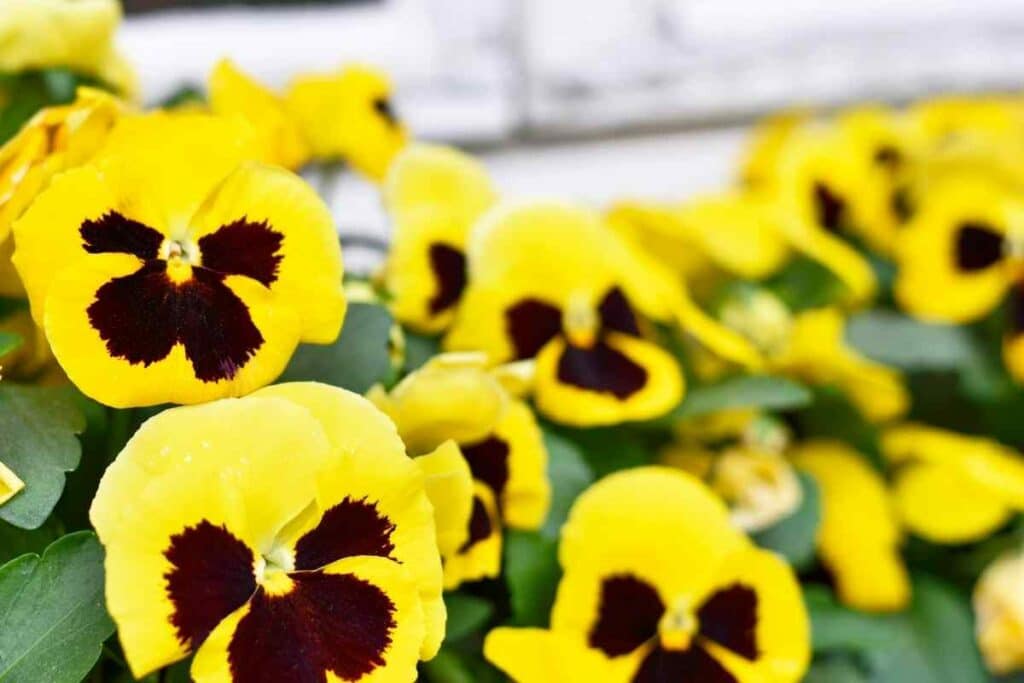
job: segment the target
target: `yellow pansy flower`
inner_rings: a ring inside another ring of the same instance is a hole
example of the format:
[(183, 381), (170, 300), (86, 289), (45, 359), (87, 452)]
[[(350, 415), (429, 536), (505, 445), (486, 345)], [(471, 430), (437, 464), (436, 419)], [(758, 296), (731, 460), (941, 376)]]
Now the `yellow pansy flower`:
[(10, 234), (11, 226), (56, 174), (85, 163), (102, 145), (122, 111), (122, 105), (117, 99), (102, 91), (80, 87), (75, 101), (70, 104), (45, 108), (32, 117), (17, 134), (0, 148), (0, 296), (22, 296), (24, 291), (10, 260), (14, 247)]
[(618, 242), (596, 214), (577, 206), (554, 202), (537, 202), (495, 207), (472, 233), (468, 254), (469, 284), (457, 317), (444, 342), (447, 349), (484, 351), (492, 362), (536, 358), (535, 399), (540, 412), (557, 421), (581, 426), (607, 424), (657, 417), (674, 407), (682, 398), (683, 380), (678, 364), (671, 355), (643, 337), (631, 295), (636, 289)]
[(118, 0), (5, 0), (3, 10), (0, 14), (0, 72), (10, 73), (59, 67), (64, 67), (81, 74), (95, 77), (127, 94), (134, 90), (135, 80), (132, 70), (117, 52), (113, 44), (114, 34), (121, 19), (121, 8)]
[(986, 438), (968, 436), (924, 425), (904, 424), (885, 430), (882, 440), (883, 452), (894, 468), (893, 492), (896, 508), (906, 528), (931, 542), (957, 544), (981, 540), (1006, 523), (1014, 513), (1024, 511), (1024, 457), (1017, 451)]
[(812, 116), (810, 112), (801, 110), (790, 110), (773, 114), (760, 119), (753, 127), (743, 151), (739, 165), (739, 183), (745, 187), (752, 189), (762, 189), (770, 185), (774, 180), (780, 158), (786, 149), (787, 143), (793, 134), (810, 121)]
[(973, 596), (977, 641), (989, 670), (996, 675), (1003, 675), (1024, 669), (1024, 552), (1018, 551), (1005, 554), (984, 570), (975, 587)]
[(399, 154), (392, 165), (384, 189), (384, 202), (393, 224), (390, 248), (382, 274), (385, 288), (391, 296), (390, 308), (397, 319), (416, 330), (427, 333), (438, 333), (449, 325), (466, 286), (467, 276), (465, 252), (471, 229), (484, 212), (497, 201), (497, 193), (484, 169), (477, 161), (453, 148), (421, 144), (415, 144)]
[(418, 659), (434, 656), (443, 637), (445, 616), (432, 510), (425, 493), (422, 473), (406, 455), (393, 424), (365, 399), (344, 390), (311, 383), (272, 386), (244, 399), (230, 399), (164, 411), (144, 424), (104, 474), (89, 516), (106, 550), (106, 600), (131, 671), (137, 678), (195, 652), (190, 675), (199, 683), (218, 681), (291, 680), (296, 670), (324, 680), (412, 681)]
[(315, 159), (342, 159), (369, 178), (378, 182), (384, 179), (395, 156), (405, 145), (408, 139), (407, 129), (397, 116), (392, 101), (392, 86), (385, 74), (367, 65), (352, 65), (330, 74), (312, 74), (299, 76), (289, 84), (285, 96), (287, 106), (305, 135)]
[[(449, 483), (430, 492), (438, 518), (439, 543), (444, 558), (446, 588), (453, 588), (464, 581), (496, 576), (501, 566), (501, 527), (532, 530), (539, 528), (547, 516), (551, 493), (547, 473), (547, 453), (539, 426), (530, 408), (507, 390), (501, 369), (488, 369), (483, 353), (450, 353), (439, 355), (401, 381), (389, 394), (378, 387), (370, 391), (370, 398), (394, 420), (411, 455), (429, 454), (415, 459), (431, 473), (444, 476)], [(464, 486), (449, 453), (441, 454), (447, 443), (459, 454), (475, 484), (471, 490)]]
[(804, 676), (810, 657), (809, 624), (796, 579), (788, 565), (774, 554), (757, 548), (731, 525), (726, 507), (697, 480), (681, 472), (661, 467), (646, 467), (610, 474), (577, 499), (561, 537), (560, 562), (564, 570), (551, 616), (551, 630), (499, 628), (487, 635), (485, 657), (521, 683), (557, 682), (570, 664), (589, 674), (586, 680), (616, 682), (662, 679), (698, 683), (797, 682)]
[(863, 456), (841, 442), (811, 441), (799, 445), (791, 455), (794, 463), (813, 477), (821, 492), (822, 516), (817, 542), (820, 559), (834, 579), (838, 598), (845, 604), (855, 609), (875, 612), (901, 610), (909, 603), (911, 589), (907, 571), (899, 552), (902, 536), (899, 520), (890, 500), (884, 479), (868, 465)]
[(293, 170), (301, 167), (310, 159), (310, 149), (297, 123), (288, 110), (284, 98), (277, 95), (242, 71), (229, 60), (221, 60), (210, 74), (208, 87), (210, 107), (215, 114), (238, 116), (251, 124), (263, 152), (261, 156), (262, 160)]
[(0, 505), (2, 505), (11, 499), (25, 487), (24, 482), (9, 468), (0, 461)]
[(96, 160), (57, 177), (14, 226), (16, 245), (14, 261), (29, 296), (33, 317), (45, 330), (53, 352), (70, 379), (89, 397), (116, 407), (198, 402), (249, 392), (272, 381), (282, 371), (299, 341), (328, 344), (337, 337), (345, 311), (340, 250), (329, 211), (309, 186), (285, 170), (246, 161), (254, 156), (247, 128), (233, 120), (199, 114), (159, 113), (121, 118)]

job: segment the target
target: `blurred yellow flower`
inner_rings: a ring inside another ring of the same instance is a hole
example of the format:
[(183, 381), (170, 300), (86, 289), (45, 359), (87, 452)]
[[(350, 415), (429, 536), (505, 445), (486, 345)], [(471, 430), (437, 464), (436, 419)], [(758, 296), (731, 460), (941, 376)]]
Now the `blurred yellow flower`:
[(106, 597), (128, 664), (136, 678), (195, 653), (190, 672), (196, 683), (219, 681), (292, 680), (296, 669), (347, 680), (412, 681), (418, 660), (436, 654), (444, 634), (445, 610), (441, 595), (441, 567), (435, 540), (433, 516), (420, 471), (407, 456), (392, 423), (366, 400), (350, 392), (317, 384), (288, 384), (271, 387), (248, 397), (164, 411), (144, 424), (104, 474), (89, 516), (106, 550)]
[(343, 160), (371, 179), (379, 182), (384, 179), (394, 158), (408, 140), (407, 130), (396, 114), (392, 101), (392, 85), (384, 74), (370, 66), (352, 65), (330, 74), (310, 74), (297, 77), (288, 86), (285, 99), (288, 108), (306, 137), (315, 158), (323, 160)]
[(1024, 552), (1016, 551), (1002, 556), (984, 570), (974, 589), (973, 603), (976, 620), (976, 633), (979, 646), (989, 669), (994, 675), (1003, 675), (1024, 669)]
[(115, 407), (200, 402), (249, 392), (272, 381), (283, 370), (298, 342), (330, 343), (338, 336), (346, 306), (342, 290), (342, 259), (330, 212), (309, 186), (288, 171), (247, 161), (255, 155), (245, 127), (232, 120), (200, 114), (157, 113), (122, 118), (94, 162), (59, 175), (15, 224), (15, 264), (27, 290), (34, 319), (44, 328), (55, 355), (70, 379), (88, 396)]
[(796, 578), (788, 565), (775, 554), (757, 548), (731, 525), (727, 509), (709, 490), (689, 475), (667, 468), (646, 467), (610, 474), (576, 500), (562, 535), (560, 562), (564, 570), (552, 612), (550, 630), (499, 628), (487, 635), (485, 657), (520, 683), (544, 683), (578, 679), (572, 674), (587, 671), (589, 681), (669, 680), (720, 683), (761, 680), (795, 683), (804, 676), (810, 657), (809, 623)]

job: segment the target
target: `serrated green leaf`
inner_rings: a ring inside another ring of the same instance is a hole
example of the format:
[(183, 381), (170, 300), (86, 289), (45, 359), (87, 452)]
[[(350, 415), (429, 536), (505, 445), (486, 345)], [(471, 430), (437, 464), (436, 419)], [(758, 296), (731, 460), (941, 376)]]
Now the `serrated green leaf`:
[(353, 303), (349, 307), (341, 334), (333, 344), (323, 345), (302, 344), (296, 351), (279, 382), (300, 381), (316, 381), (344, 388), (361, 394), (388, 376), (391, 370), (388, 342), (392, 317), (384, 307), (375, 304)]
[(541, 534), (548, 539), (557, 540), (570, 509), (577, 496), (594, 481), (594, 475), (574, 443), (563, 437), (548, 430), (544, 430), (545, 445), (548, 452), (548, 474), (552, 489), (551, 503), (547, 520), (541, 530)]
[(891, 311), (875, 310), (860, 313), (849, 318), (846, 329), (846, 339), (852, 346), (871, 359), (903, 370), (942, 369), (954, 369), (961, 368), (974, 361), (974, 357), (979, 351), (975, 345), (967, 328), (961, 326), (928, 324)]
[(103, 549), (92, 532), (79, 532), (64, 537), (49, 546), (43, 555), (24, 555), (0, 567), (0, 683), (77, 683), (86, 675), (98, 658), (104, 641), (115, 629), (104, 607)]
[(446, 642), (452, 642), (460, 640), (482, 629), (494, 613), (493, 606), (486, 600), (476, 596), (460, 593), (445, 593), (444, 599), (447, 610), (446, 637)]
[(780, 377), (761, 375), (732, 377), (715, 384), (696, 387), (690, 390), (682, 404), (672, 413), (673, 418), (689, 418), (712, 413), (727, 409), (746, 408), (761, 408), (767, 410), (788, 410), (802, 407), (810, 404), (812, 397), (810, 390), (795, 381)]
[(802, 500), (800, 506), (789, 516), (779, 521), (771, 527), (752, 535), (755, 542), (762, 547), (770, 549), (782, 555), (796, 570), (801, 571), (807, 568), (813, 563), (816, 552), (816, 536), (821, 517), (820, 493), (816, 484), (810, 476), (804, 473), (798, 473), (802, 492)]
[(0, 332), (0, 357), (1, 357), (17, 349), (23, 342), (23, 340), (21, 336), (15, 333), (9, 332)]
[(0, 508), (0, 519), (19, 527), (29, 529), (37, 528), (47, 519), (61, 495), (65, 484), (65, 474), (79, 466), (81, 447), (76, 435), (85, 429), (85, 419), (75, 402), (73, 390), (67, 387), (49, 388), (20, 386), (14, 384), (0, 383), (0, 460), (25, 483), (25, 488)]
[(557, 556), (557, 543), (535, 532), (509, 531), (505, 535), (504, 558), (504, 572), (509, 592), (513, 623), (518, 626), (546, 627), (549, 622), (550, 614), (561, 573)]

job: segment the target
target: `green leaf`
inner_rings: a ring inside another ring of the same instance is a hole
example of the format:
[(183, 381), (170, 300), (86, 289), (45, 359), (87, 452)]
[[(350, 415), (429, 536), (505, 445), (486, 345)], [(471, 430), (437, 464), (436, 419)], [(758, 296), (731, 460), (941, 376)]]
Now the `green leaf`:
[(884, 468), (880, 454), (878, 428), (866, 420), (841, 391), (832, 387), (816, 388), (812, 393), (813, 401), (810, 405), (792, 415), (796, 432), (801, 439), (822, 438), (843, 441), (867, 457), (873, 465), (880, 469)]
[(80, 532), (66, 536), (49, 546), (43, 555), (24, 555), (0, 567), (0, 683), (77, 683), (85, 676), (99, 657), (104, 640), (113, 633), (114, 627), (104, 607), (103, 549), (92, 532)]
[(402, 370), (406, 373), (410, 373), (420, 368), (431, 358), (440, 352), (440, 338), (435, 336), (428, 336), (405, 330), (405, 356)]
[(846, 337), (850, 344), (873, 360), (904, 370), (941, 369), (957, 369), (972, 363), (979, 352), (975, 345), (967, 328), (960, 326), (927, 324), (890, 311), (876, 310), (861, 313), (851, 317), (846, 328)]
[(621, 426), (581, 429), (573, 429), (553, 427), (558, 433), (573, 442), (596, 478), (600, 478), (615, 471), (633, 468), (649, 464), (655, 459), (657, 448), (663, 438), (659, 433), (646, 429), (631, 429)]
[(0, 356), (3, 356), (17, 349), (23, 342), (23, 340), (20, 335), (10, 332), (0, 332)]
[(447, 610), (446, 642), (458, 641), (482, 629), (489, 620), (493, 614), (493, 607), (489, 601), (479, 597), (462, 593), (445, 593), (444, 599)]
[(834, 655), (814, 661), (802, 683), (868, 683), (867, 677), (854, 658), (848, 656)]
[(771, 527), (755, 534), (753, 538), (757, 544), (781, 554), (798, 572), (810, 567), (814, 560), (816, 551), (816, 536), (821, 517), (820, 491), (813, 479), (805, 473), (798, 473), (803, 497), (800, 505), (797, 510)]
[(829, 270), (817, 262), (805, 257), (797, 257), (766, 284), (786, 305), (791, 311), (796, 312), (828, 305), (842, 297), (846, 288), (844, 284)]
[(891, 615), (868, 615), (847, 610), (836, 603), (827, 590), (820, 587), (807, 587), (805, 594), (813, 625), (813, 641), (816, 652), (855, 652), (872, 673), (871, 680), (883, 683), (988, 683), (990, 679), (985, 669), (975, 643), (971, 608), (965, 595), (932, 578), (919, 576), (914, 579), (912, 603), (905, 612)]
[(504, 558), (505, 577), (509, 592), (513, 623), (518, 626), (546, 627), (549, 622), (550, 614), (561, 573), (557, 556), (557, 542), (542, 536), (537, 532), (509, 531), (505, 535)]
[(361, 394), (390, 374), (391, 368), (388, 347), (389, 333), (392, 320), (390, 313), (383, 307), (375, 304), (353, 303), (349, 307), (341, 334), (333, 344), (323, 345), (302, 344), (297, 350), (279, 381), (317, 381), (344, 388)]
[(460, 655), (452, 649), (446, 647), (441, 649), (433, 659), (421, 665), (422, 671), (426, 679), (434, 683), (477, 683)]
[(29, 553), (42, 553), (48, 545), (61, 536), (61, 524), (52, 515), (43, 525), (36, 529), (22, 529), (0, 521), (0, 566), (17, 557)]
[(594, 481), (594, 475), (574, 443), (563, 437), (548, 430), (544, 430), (544, 439), (548, 455), (548, 473), (552, 488), (551, 504), (547, 520), (540, 533), (548, 539), (557, 540), (570, 509), (577, 496)]
[(785, 378), (763, 375), (735, 376), (714, 384), (696, 387), (689, 392), (685, 400), (673, 413), (673, 418), (689, 418), (716, 412), (727, 409), (744, 408), (761, 408), (767, 410), (785, 410), (797, 408), (810, 404), (812, 397), (811, 392), (801, 384)]
[(25, 482), (25, 488), (0, 508), (0, 518), (18, 527), (32, 529), (41, 525), (50, 514), (61, 495), (65, 484), (65, 473), (72, 471), (80, 464), (81, 447), (75, 435), (85, 429), (85, 419), (75, 402), (73, 390), (65, 387), (51, 388), (31, 387), (2, 383), (0, 387), (0, 460)]

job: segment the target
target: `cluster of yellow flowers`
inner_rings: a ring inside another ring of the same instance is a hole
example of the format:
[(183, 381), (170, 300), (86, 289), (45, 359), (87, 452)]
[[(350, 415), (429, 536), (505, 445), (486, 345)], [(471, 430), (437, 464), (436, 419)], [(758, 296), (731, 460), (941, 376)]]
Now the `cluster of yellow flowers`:
[[(770, 119), (755, 132), (735, 188), (674, 204), (624, 200), (602, 211), (568, 202), (506, 200), (478, 161), (452, 148), (413, 142), (392, 108), (390, 82), (369, 66), (298, 78), (277, 94), (224, 61), (210, 74), (208, 103), (144, 112), (132, 104), (130, 80), (110, 41), (120, 10), (108, 0), (18, 0), (0, 15), (0, 72), (66, 66), (97, 78), (73, 102), (42, 109), (0, 149), (0, 296), (28, 299), (28, 309), (0, 319), (24, 341), (5, 361), (9, 377), (40, 382), (70, 381), (89, 398), (116, 409), (178, 404), (146, 420), (106, 470), (91, 505), (90, 520), (106, 552), (106, 599), (128, 666), (137, 678), (190, 656), (195, 681), (412, 681), (446, 638), (444, 592), (502, 575), (506, 530), (536, 531), (546, 523), (554, 496), (545, 431), (662, 426), (655, 462), (611, 473), (577, 497), (558, 535), (559, 577), (547, 628), (497, 627), (484, 635), (484, 657), (518, 682), (794, 683), (803, 679), (812, 659), (811, 626), (796, 569), (752, 540), (804, 505), (806, 476), (820, 494), (821, 521), (812, 543), (840, 603), (862, 612), (906, 610), (915, 591), (902, 547), (907, 534), (941, 547), (987, 539), (1024, 511), (1024, 456), (999, 442), (910, 420), (912, 397), (899, 370), (870, 359), (846, 342), (847, 319), (888, 289), (905, 312), (929, 322), (973, 322), (1022, 292), (1024, 173), (1024, 105), (1012, 99), (940, 100), (900, 111), (866, 107), (825, 119), (793, 114)], [(375, 385), (364, 395), (313, 381), (275, 384), (300, 344), (333, 344), (350, 306), (334, 222), (321, 197), (294, 172), (313, 160), (343, 160), (378, 184), (392, 225), (391, 248), (373, 285), (402, 329), (437, 338), (441, 352), (395, 382)], [(834, 434), (813, 433), (755, 406), (687, 414), (687, 388), (745, 375), (781, 377), (838, 394), (881, 435), (878, 462)], [(992, 672), (1024, 667), (1024, 553), (993, 562), (975, 588), (978, 643)], [(810, 305), (772, 283), (797, 262), (825, 275)], [(1024, 380), (1024, 322), (1016, 306), (1006, 325), (1004, 354), (1009, 374)], [(18, 495), (25, 483), (0, 462), (0, 505)], [(891, 286), (879, 283), (878, 260), (895, 263)]]

